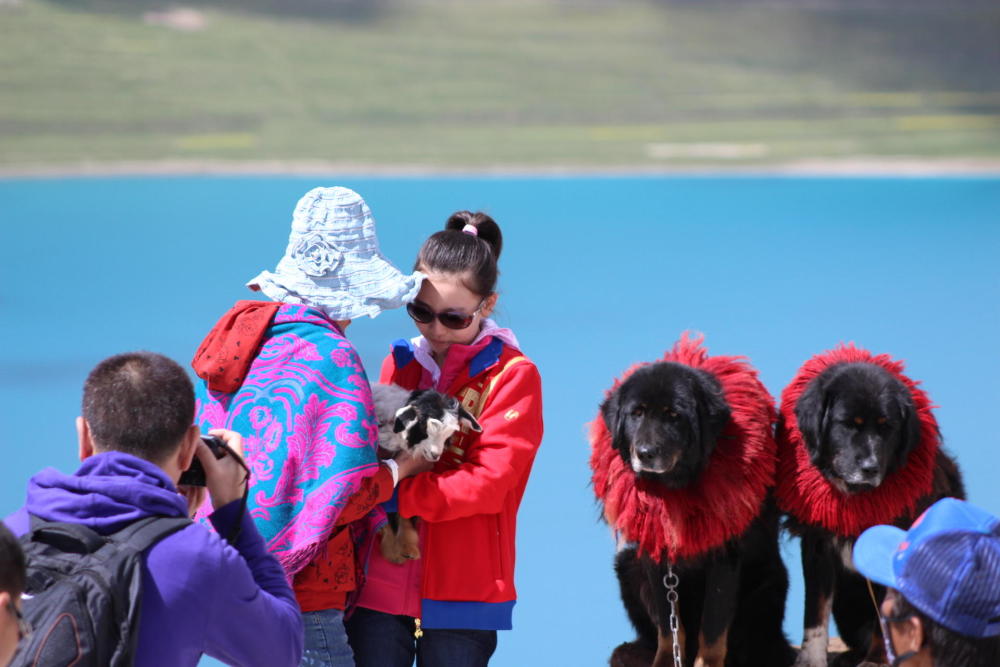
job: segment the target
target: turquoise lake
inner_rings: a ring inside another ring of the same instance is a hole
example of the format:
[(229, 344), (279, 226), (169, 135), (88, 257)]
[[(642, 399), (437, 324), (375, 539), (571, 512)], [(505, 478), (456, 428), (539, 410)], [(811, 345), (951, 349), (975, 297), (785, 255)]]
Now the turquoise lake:
[[(588, 447), (583, 431), (614, 377), (635, 362), (656, 359), (685, 330), (703, 332), (711, 353), (747, 355), (775, 398), (804, 360), (845, 340), (902, 359), (934, 400), (946, 447), (960, 462), (972, 502), (1000, 514), (1000, 431), (994, 422), (1000, 410), (1000, 178), (587, 177), (583, 178), (369, 178), (333, 177), (257, 177), (24, 179), (0, 181), (0, 448), (5, 462), (0, 475), (0, 516), (21, 505), (26, 478), (48, 464), (69, 472), (77, 464), (74, 426), (84, 376), (101, 358), (130, 349), (156, 350), (187, 364), (204, 333), (235, 300), (252, 296), (242, 285), (261, 270), (273, 268), (284, 251), (292, 209), (298, 197), (315, 185), (345, 185), (362, 193), (374, 212), (384, 254), (408, 269), (421, 242), (456, 209), (486, 210), (505, 230), (498, 321), (513, 328), (543, 374), (546, 433), (520, 513), (515, 630), (501, 635), (493, 665), (602, 665), (616, 644), (633, 638), (611, 569), (615, 542), (600, 518), (589, 484)], [(374, 375), (391, 339), (416, 334), (404, 312), (352, 324), (349, 335)], [(802, 589), (797, 545), (788, 543), (784, 555), (792, 578), (785, 623), (790, 640), (801, 641)]]

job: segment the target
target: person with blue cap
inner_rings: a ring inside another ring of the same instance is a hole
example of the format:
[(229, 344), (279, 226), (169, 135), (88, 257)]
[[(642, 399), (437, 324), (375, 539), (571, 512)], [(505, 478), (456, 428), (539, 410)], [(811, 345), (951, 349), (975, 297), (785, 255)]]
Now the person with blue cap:
[(1000, 519), (988, 512), (961, 500), (946, 497), (928, 508), (907, 531), (888, 525), (873, 526), (860, 536), (854, 548), (854, 563), (860, 574), (889, 588), (880, 608), (880, 617), (888, 659), (892, 667), (997, 667), (1000, 663)]

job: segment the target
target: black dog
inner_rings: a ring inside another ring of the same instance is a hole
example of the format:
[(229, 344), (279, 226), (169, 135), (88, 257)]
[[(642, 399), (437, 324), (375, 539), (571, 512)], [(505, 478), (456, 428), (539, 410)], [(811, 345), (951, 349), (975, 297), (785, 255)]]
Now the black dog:
[[(850, 498), (878, 490), (892, 475), (911, 462), (911, 456), (924, 442), (919, 410), (929, 410), (929, 404), (917, 406), (914, 394), (897, 375), (876, 363), (857, 361), (832, 364), (811, 380), (793, 405), (801, 440), (814, 467), (839, 492)], [(857, 535), (846, 536), (825, 526), (791, 514), (787, 522), (791, 531), (801, 537), (802, 563), (805, 582), (805, 631), (802, 649), (795, 664), (799, 667), (825, 667), (827, 663), (827, 627), (831, 611), (849, 651), (838, 658), (836, 665), (876, 664), (884, 661), (884, 650), (874, 607), (884, 596), (884, 588), (875, 585), (870, 591), (864, 578), (853, 569), (852, 550)], [(914, 491), (908, 504), (915, 509), (883, 522), (872, 516), (870, 523), (892, 522), (905, 529), (927, 507), (943, 496), (964, 497), (964, 490), (957, 464), (939, 448), (933, 461), (933, 480), (929, 489)], [(787, 442), (788, 434), (784, 424), (780, 424), (778, 440)]]
[[(619, 645), (611, 656), (611, 665), (674, 665), (670, 607), (664, 582), (669, 567), (678, 578), (677, 629), (685, 665), (782, 667), (791, 663), (795, 656), (782, 631), (787, 575), (778, 548), (778, 513), (769, 498), (741, 535), (701, 554), (672, 561), (665, 554), (654, 559), (629, 543), (619, 550), (615, 565), (622, 600), (638, 636), (635, 641)], [(601, 405), (601, 415), (611, 438), (611, 445), (626, 465), (625, 474), (664, 488), (683, 491), (698, 483), (722, 438), (730, 437), (731, 407), (724, 398), (722, 388), (713, 374), (684, 364), (666, 361), (647, 365), (633, 372)], [(768, 421), (767, 438), (774, 444)]]
[(856, 493), (878, 487), (888, 474), (897, 470), (920, 441), (920, 427), (911, 396), (903, 384), (884, 369), (869, 363), (843, 363), (831, 367), (812, 382), (796, 404), (795, 412), (811, 458), (822, 474), (844, 493)]

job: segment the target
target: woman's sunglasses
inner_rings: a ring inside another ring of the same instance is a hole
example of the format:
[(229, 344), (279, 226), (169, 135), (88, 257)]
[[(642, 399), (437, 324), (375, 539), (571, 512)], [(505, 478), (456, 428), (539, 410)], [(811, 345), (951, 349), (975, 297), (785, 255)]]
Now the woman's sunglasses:
[(472, 323), (476, 315), (483, 307), (485, 300), (470, 314), (452, 311), (436, 312), (422, 302), (415, 300), (406, 305), (406, 310), (410, 317), (417, 322), (424, 324), (429, 324), (436, 318), (444, 327), (454, 330), (460, 330), (468, 328)]

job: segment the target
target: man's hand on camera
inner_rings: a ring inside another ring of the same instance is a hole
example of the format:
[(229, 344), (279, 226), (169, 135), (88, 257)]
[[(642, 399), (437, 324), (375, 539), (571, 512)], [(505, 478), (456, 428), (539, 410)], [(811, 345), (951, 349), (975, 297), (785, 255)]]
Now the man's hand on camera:
[(243, 497), (245, 484), (247, 480), (247, 471), (241, 464), (243, 451), (242, 437), (238, 432), (222, 429), (213, 429), (208, 432), (222, 439), (240, 458), (238, 462), (230, 453), (220, 459), (216, 459), (207, 445), (200, 441), (195, 453), (205, 470), (206, 483), (214, 510), (217, 509)]
[(432, 469), (434, 465), (435, 461), (430, 461), (421, 455), (413, 456), (409, 450), (404, 450), (394, 457), (398, 467), (399, 480)]

